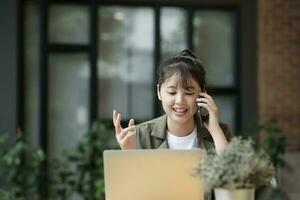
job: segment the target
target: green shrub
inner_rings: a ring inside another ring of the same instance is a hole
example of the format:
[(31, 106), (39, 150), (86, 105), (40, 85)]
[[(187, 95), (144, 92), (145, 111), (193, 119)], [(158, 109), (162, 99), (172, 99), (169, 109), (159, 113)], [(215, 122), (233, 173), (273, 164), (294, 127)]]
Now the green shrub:
[(25, 135), (20, 131), (13, 136), (12, 143), (10, 146), (8, 143), (8, 134), (1, 134), (0, 145), (1, 148), (0, 153), (0, 157), (1, 175), (6, 178), (7, 185), (5, 190), (1, 191), (3, 197), (7, 199), (21, 200), (26, 199), (32, 199), (30, 200), (40, 199), (38, 193), (40, 180), (39, 176), (40, 170), (42, 164), (45, 159), (45, 156), (42, 150), (38, 148), (36, 149), (31, 149), (27, 143)]
[(6, 187), (0, 190), (0, 200), (34, 200), (43, 199), (43, 191), (41, 191), (45, 185), (47, 192), (48, 199), (59, 200), (64, 200), (74, 195), (80, 196), (82, 200), (98, 200), (104, 198), (104, 185), (103, 162), (102, 156), (104, 150), (117, 148), (119, 146), (112, 142), (113, 135), (108, 130), (106, 125), (99, 122), (95, 122), (88, 131), (83, 139), (78, 143), (74, 149), (70, 149), (69, 153), (63, 155), (59, 158), (49, 159), (40, 148), (30, 149), (24, 133), (18, 132), (13, 138), (10, 143), (6, 134), (0, 135), (0, 167), (1, 175), (6, 178)]

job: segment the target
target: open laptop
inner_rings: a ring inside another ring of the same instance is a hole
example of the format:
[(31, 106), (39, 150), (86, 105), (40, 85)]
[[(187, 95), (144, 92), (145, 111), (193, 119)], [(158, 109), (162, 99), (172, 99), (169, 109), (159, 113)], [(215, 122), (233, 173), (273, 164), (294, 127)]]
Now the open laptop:
[(198, 165), (201, 157), (201, 150), (197, 149), (193, 150), (107, 150), (103, 152), (104, 160), (105, 190), (106, 200), (204, 200), (204, 194), (201, 188), (199, 176), (193, 175), (195, 169)]

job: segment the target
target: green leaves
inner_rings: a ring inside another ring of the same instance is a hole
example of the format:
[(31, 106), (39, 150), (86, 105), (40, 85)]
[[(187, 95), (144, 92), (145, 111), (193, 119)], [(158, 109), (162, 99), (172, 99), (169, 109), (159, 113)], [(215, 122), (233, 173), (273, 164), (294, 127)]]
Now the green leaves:
[(260, 145), (269, 155), (271, 160), (276, 168), (283, 167), (287, 164), (286, 163), (282, 157), (284, 155), (286, 148), (286, 137), (282, 134), (282, 130), (277, 126), (273, 123), (267, 123), (269, 124), (261, 125), (259, 126), (259, 130), (262, 135), (263, 133), (264, 138), (260, 144)]
[(104, 150), (118, 147), (111, 142), (113, 138), (114, 134), (110, 133), (104, 124), (98, 122), (94, 122), (89, 131), (83, 139), (84, 140), (80, 141), (72, 151), (66, 155), (63, 162), (66, 164), (64, 168), (57, 169), (58, 176), (57, 176), (61, 183), (62, 184), (58, 184), (60, 192), (58, 193), (61, 199), (65, 199), (69, 196), (75, 193), (81, 197), (86, 200), (98, 200), (104, 197), (104, 185), (103, 162), (102, 154)]
[[(64, 200), (68, 199), (75, 194), (85, 200), (98, 200), (104, 197), (104, 181), (102, 153), (107, 149), (117, 148), (117, 144), (112, 142), (114, 139), (114, 134), (108, 130), (104, 124), (96, 121), (91, 127), (82, 140), (78, 143), (74, 149), (64, 155), (59, 159), (49, 159), (42, 149), (32, 149), (27, 143), (25, 135), (20, 132), (10, 141), (8, 135), (0, 134), (0, 168), (3, 176), (7, 178), (7, 188), (0, 191), (1, 200), (37, 200), (42, 198), (39, 195), (41, 184), (46, 184), (48, 189), (48, 194), (50, 199)], [(43, 169), (47, 161), (47, 173)]]
[(30, 196), (32, 200), (33, 199), (38, 199), (37, 191), (38, 191), (38, 174), (40, 167), (42, 163), (45, 159), (45, 155), (41, 149), (31, 149), (27, 144), (25, 136), (22, 132), (18, 132), (14, 137), (11, 144), (9, 144), (8, 135), (1, 135), (0, 140), (1, 145), (0, 156), (1, 158), (0, 163), (2, 175), (5, 177), (9, 187), (8, 187), (7, 191), (2, 191), (4, 198), (18, 199), (23, 200)]

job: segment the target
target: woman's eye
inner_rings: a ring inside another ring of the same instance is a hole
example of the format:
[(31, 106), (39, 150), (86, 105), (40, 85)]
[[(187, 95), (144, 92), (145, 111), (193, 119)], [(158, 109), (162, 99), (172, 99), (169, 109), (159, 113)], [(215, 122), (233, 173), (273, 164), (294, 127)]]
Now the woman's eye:
[(186, 95), (194, 95), (196, 93), (186, 93)]
[(175, 93), (177, 92), (168, 92), (168, 94), (173, 95), (177, 94)]

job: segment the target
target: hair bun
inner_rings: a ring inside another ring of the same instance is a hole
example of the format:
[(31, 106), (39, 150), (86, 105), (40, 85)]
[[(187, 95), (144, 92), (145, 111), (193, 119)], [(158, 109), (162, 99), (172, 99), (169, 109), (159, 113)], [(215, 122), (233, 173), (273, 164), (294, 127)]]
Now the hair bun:
[(189, 49), (185, 49), (183, 50), (179, 53), (179, 54), (174, 57), (175, 59), (180, 60), (189, 61), (193, 63), (193, 64), (200, 65), (203, 67), (202, 61)]
[(197, 58), (193, 52), (189, 49), (185, 49), (183, 50), (176, 56), (181, 57), (190, 57), (196, 59), (197, 59)]

